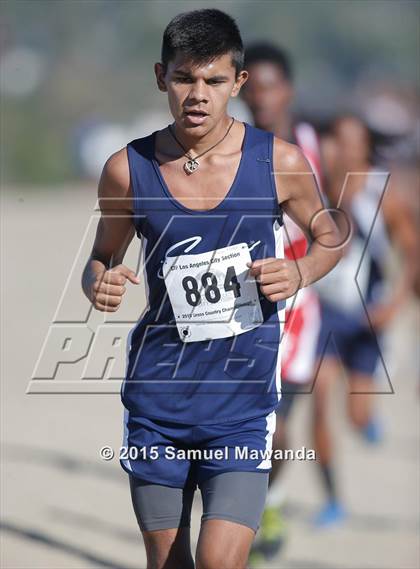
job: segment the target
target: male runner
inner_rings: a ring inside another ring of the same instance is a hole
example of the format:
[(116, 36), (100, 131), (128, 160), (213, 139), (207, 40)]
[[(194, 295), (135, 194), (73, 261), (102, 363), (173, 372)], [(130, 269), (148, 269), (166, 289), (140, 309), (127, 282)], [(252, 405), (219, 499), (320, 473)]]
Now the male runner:
[[(392, 174), (388, 182), (388, 172), (374, 167), (372, 160), (373, 149), (370, 134), (365, 124), (357, 116), (344, 115), (334, 120), (325, 143), (328, 182), (326, 186), (328, 198), (334, 208), (341, 199), (340, 207), (347, 215), (353, 227), (351, 240), (344, 250), (342, 262), (326, 279), (316, 285), (321, 301), (322, 322), (317, 351), (320, 358), (320, 365), (314, 385), (314, 404), (313, 427), (316, 451), (328, 500), (315, 517), (316, 525), (324, 527), (339, 523), (346, 515), (336, 488), (328, 407), (329, 396), (333, 383), (344, 367), (348, 375), (349, 385), (347, 406), (350, 419), (368, 442), (374, 443), (380, 441), (381, 433), (374, 411), (374, 375), (379, 360), (381, 335), (398, 312), (409, 293), (413, 283), (416, 254), (415, 230), (411, 216), (393, 188)], [(398, 282), (392, 284), (392, 291), (386, 288), (385, 270), (390, 251), (390, 241), (394, 241), (402, 256)]]
[[(296, 121), (293, 117), (290, 109), (294, 94), (292, 62), (286, 51), (273, 44), (262, 42), (249, 46), (245, 52), (245, 66), (249, 74), (248, 79), (241, 92), (242, 97), (251, 112), (255, 126), (272, 133), (276, 136), (299, 146), (310, 164), (320, 185), (321, 175), (319, 146), (316, 132), (310, 124)], [(277, 411), (277, 422), (276, 431), (273, 437), (273, 448), (283, 450), (288, 448), (286, 425), (297, 393), (311, 390), (307, 383), (312, 380), (316, 355), (316, 347), (320, 323), (319, 305), (316, 293), (311, 288), (304, 288), (298, 292), (297, 296), (288, 299), (282, 343), (281, 373), (282, 377), (282, 396)], [(261, 526), (260, 539), (253, 552), (253, 559), (257, 559), (258, 555), (267, 559), (273, 557), (278, 551), (284, 541), (286, 527), (281, 514), (281, 501), (283, 497), (279, 492), (279, 487), (272, 487), (284, 462), (274, 461), (270, 476), (270, 486)], [(291, 260), (303, 257), (307, 250), (307, 241), (304, 234), (286, 214), (284, 218), (285, 234), (285, 257)]]
[[(164, 32), (161, 59), (155, 66), (158, 89), (166, 94), (174, 120), (171, 126), (131, 142), (107, 160), (98, 188), (102, 212), (93, 249), (83, 275), (83, 289), (98, 310), (116, 311), (121, 303), (127, 281), (139, 283), (135, 273), (121, 263), (134, 233), (143, 241), (148, 308), (130, 334), (128, 366), (121, 393), (125, 411), (124, 445), (129, 451), (119, 459), (129, 478), (134, 508), (145, 544), (149, 568), (189, 569), (194, 567), (189, 541), (190, 510), (195, 489), (199, 486), (203, 500), (203, 514), (195, 561), (197, 569), (244, 569), (263, 509), (271, 465), (270, 450), (280, 392), (279, 358), (280, 340), (280, 312), (286, 298), (325, 275), (339, 261), (338, 230), (326, 212), (311, 223), (315, 213), (322, 208), (309, 165), (297, 147), (226, 115), (229, 98), (237, 96), (248, 75), (243, 68), (243, 44), (234, 19), (217, 9), (204, 9), (179, 15), (172, 20)], [(283, 258), (281, 227), (283, 210), (312, 238), (311, 251), (296, 264)], [(295, 176), (296, 172), (307, 172), (308, 176)], [(201, 452), (195, 459), (190, 450)]]

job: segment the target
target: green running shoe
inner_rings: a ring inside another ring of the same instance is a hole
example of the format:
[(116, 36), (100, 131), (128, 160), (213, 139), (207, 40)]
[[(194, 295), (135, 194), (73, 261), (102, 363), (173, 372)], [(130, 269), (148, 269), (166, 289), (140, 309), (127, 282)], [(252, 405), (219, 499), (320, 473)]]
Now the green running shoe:
[(272, 560), (281, 550), (285, 543), (287, 531), (287, 527), (282, 515), (280, 508), (270, 507), (265, 509), (262, 518), (258, 541), (252, 549), (249, 559), (252, 567), (258, 567), (264, 561)]
[(265, 564), (266, 560), (264, 554), (258, 551), (257, 547), (253, 547), (251, 551), (248, 559), (248, 563), (247, 567), (251, 569), (256, 569), (263, 568)]

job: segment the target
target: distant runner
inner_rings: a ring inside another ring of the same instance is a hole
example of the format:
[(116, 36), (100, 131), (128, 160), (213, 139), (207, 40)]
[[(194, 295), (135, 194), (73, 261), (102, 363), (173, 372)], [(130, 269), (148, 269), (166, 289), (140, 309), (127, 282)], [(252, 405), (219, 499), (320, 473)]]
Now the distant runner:
[[(288, 54), (285, 50), (273, 44), (263, 42), (250, 45), (245, 51), (245, 64), (250, 76), (242, 90), (242, 97), (249, 109), (256, 126), (299, 146), (313, 169), (319, 188), (321, 185), (320, 150), (317, 135), (313, 127), (306, 122), (298, 122), (292, 115), (290, 108), (294, 96), (292, 63)], [(282, 396), (277, 412), (277, 425), (273, 440), (273, 449), (287, 449), (289, 446), (286, 426), (297, 394), (302, 391), (310, 392), (315, 365), (317, 340), (320, 327), (320, 311), (317, 295), (313, 289), (308, 287), (300, 290), (296, 296), (288, 299), (281, 351), (282, 385)], [(270, 486), (262, 522), (260, 541), (255, 548), (253, 557), (257, 559), (259, 553), (265, 560), (274, 557), (284, 542), (286, 526), (281, 513), (281, 503), (283, 496), (274, 485), (283, 463), (279, 460), (274, 462), (270, 477)], [(286, 214), (284, 218), (285, 236), (285, 257), (291, 260), (305, 257), (308, 247), (307, 240), (303, 232)]]

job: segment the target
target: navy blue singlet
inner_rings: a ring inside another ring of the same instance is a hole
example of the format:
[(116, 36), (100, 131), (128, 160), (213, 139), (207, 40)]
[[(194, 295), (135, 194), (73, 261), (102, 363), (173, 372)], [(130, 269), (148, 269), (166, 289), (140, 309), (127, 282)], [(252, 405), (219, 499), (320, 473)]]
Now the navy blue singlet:
[[(263, 321), (262, 325), (234, 336), (187, 343), (181, 341), (174, 318), (174, 312), (162, 274), (162, 263), (168, 255), (200, 254), (237, 244), (247, 244), (252, 260), (269, 257), (283, 258), (282, 225), (282, 210), (278, 203), (273, 172), (273, 135), (246, 124), (240, 163), (234, 180), (224, 200), (212, 210), (191, 210), (172, 197), (154, 155), (155, 134), (131, 141), (127, 146), (134, 206), (134, 222), (137, 235), (142, 240), (148, 307), (129, 335), (127, 372), (121, 390), (122, 402), (131, 417), (144, 417), (194, 425), (244, 420), (268, 414), (277, 407), (280, 399), (280, 351), (282, 303), (272, 303), (265, 298), (257, 287)], [(179, 295), (187, 293), (180, 288)]]

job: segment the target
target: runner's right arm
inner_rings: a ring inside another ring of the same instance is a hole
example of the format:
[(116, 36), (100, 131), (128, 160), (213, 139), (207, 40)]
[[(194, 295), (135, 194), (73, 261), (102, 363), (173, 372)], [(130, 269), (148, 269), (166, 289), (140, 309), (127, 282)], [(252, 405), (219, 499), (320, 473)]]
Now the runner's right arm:
[(124, 285), (127, 279), (136, 285), (140, 282), (134, 271), (122, 264), (124, 256), (129, 245), (135, 234), (135, 229), (133, 223), (133, 210), (127, 152), (125, 147), (111, 156), (104, 165), (98, 187), (98, 197), (101, 214), (92, 251), (84, 270), (82, 278), (82, 287), (86, 296), (99, 311), (113, 312), (118, 309), (126, 289)]

